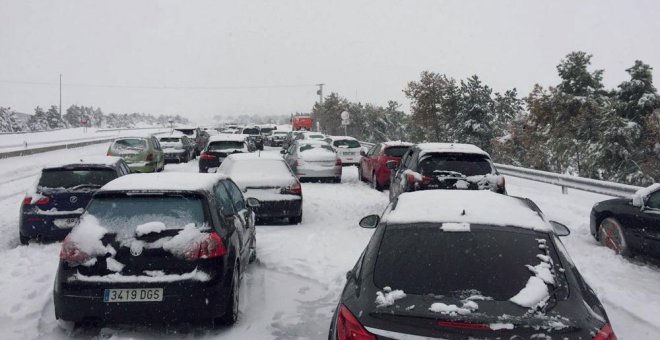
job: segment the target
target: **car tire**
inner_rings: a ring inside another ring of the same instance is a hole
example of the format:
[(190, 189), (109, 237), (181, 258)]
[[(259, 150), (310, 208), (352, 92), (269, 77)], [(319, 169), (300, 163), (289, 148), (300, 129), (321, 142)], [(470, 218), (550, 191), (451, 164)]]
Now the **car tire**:
[(335, 177), (333, 180), (334, 183), (341, 183), (341, 177)]
[(255, 235), (252, 240), (250, 247), (251, 254), (250, 255), (248, 263), (253, 263), (255, 262), (257, 258), (256, 243), (256, 235)]
[(624, 235), (622, 227), (618, 220), (612, 217), (609, 217), (602, 220), (599, 226), (598, 233), (600, 243), (606, 247), (610, 248), (618, 254), (627, 257), (631, 256), (631, 253)]
[(240, 276), (240, 269), (238, 263), (234, 267), (231, 288), (231, 290), (229, 298), (229, 302), (226, 306), (224, 315), (217, 320), (219, 324), (227, 326), (232, 325), (238, 320), (239, 309), (239, 304)]
[(301, 215), (289, 217), (289, 223), (292, 224), (300, 224), (302, 221), (302, 213)]
[(383, 189), (383, 187), (378, 184), (377, 177), (375, 173), (376, 172), (373, 172), (371, 178), (371, 187), (376, 190), (378, 191), (382, 191)]
[(19, 233), (19, 240), (22, 245), (28, 245), (30, 240), (30, 238)]
[(361, 165), (358, 165), (358, 174), (360, 181), (364, 182), (368, 182), (367, 181), (364, 177), (363, 175), (363, 171)]

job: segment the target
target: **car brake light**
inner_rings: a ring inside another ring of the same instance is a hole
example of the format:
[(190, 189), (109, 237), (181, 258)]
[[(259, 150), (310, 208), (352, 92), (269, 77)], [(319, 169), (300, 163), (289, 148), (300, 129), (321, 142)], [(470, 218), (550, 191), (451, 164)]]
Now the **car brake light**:
[(225, 246), (220, 236), (215, 232), (211, 232), (205, 238), (200, 241), (195, 242), (191, 249), (185, 254), (186, 260), (192, 260), (205, 259), (219, 257), (226, 255), (227, 251)]
[(458, 322), (446, 321), (437, 321), (437, 325), (448, 328), (464, 329), (473, 330), (492, 330), (490, 326), (485, 324), (471, 323)]
[(412, 174), (408, 173), (407, 175), (406, 173), (406, 178), (407, 182), (411, 185), (414, 185), (416, 182), (415, 176)]
[(341, 166), (342, 164), (342, 162), (340, 158), (337, 158), (335, 164), (335, 166)]
[(21, 204), (26, 205), (30, 205), (32, 200), (32, 197), (28, 196), (26, 196), (25, 198), (24, 196), (23, 203)]
[(606, 323), (599, 331), (593, 339), (594, 340), (615, 340), (617, 339), (609, 323)]
[(432, 177), (427, 176), (423, 176), (422, 178), (422, 182), (424, 185), (428, 185), (433, 179)]
[(292, 186), (284, 188), (281, 191), (282, 194), (289, 194), (298, 195), (302, 195), (302, 188), (300, 182), (296, 181)]
[(340, 340), (376, 340), (375, 336), (367, 331), (346, 307), (342, 304), (340, 307), (337, 318), (336, 323), (337, 338)]
[(216, 160), (217, 158), (216, 156), (209, 154), (205, 152), (202, 152), (200, 156), (200, 159), (203, 160)]
[(64, 260), (73, 264), (82, 264), (90, 260), (91, 258), (88, 254), (80, 250), (78, 246), (75, 242), (71, 240), (70, 236), (67, 236), (64, 240), (61, 247), (60, 255), (60, 259)]
[[(33, 204), (40, 205), (46, 205), (48, 204), (50, 200), (49, 197), (45, 196), (40, 198)], [(23, 205), (28, 205), (32, 204), (32, 197), (28, 196), (26, 196), (23, 201)]]
[(153, 154), (148, 154), (146, 157), (146, 161), (151, 162), (149, 161), (153, 161)]

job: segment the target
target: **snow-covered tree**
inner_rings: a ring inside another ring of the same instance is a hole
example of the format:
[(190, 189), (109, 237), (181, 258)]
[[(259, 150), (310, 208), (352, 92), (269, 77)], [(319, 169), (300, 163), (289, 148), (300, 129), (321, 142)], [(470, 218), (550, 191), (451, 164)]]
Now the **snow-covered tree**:
[(16, 113), (9, 108), (4, 107), (0, 107), (0, 132), (18, 132), (25, 131), (26, 127), (22, 121), (18, 119)]

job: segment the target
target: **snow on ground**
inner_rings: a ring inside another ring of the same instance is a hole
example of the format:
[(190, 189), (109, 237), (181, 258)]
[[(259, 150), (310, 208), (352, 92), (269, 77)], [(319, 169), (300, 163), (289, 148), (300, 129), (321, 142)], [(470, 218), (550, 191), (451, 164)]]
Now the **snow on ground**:
[[(2, 260), (0, 271), (0, 338), (22, 339), (98, 338), (152, 338), (295, 339), (326, 339), (330, 320), (345, 281), (345, 274), (354, 264), (373, 232), (356, 226), (362, 216), (373, 213), (381, 213), (387, 203), (387, 194), (375, 191), (357, 180), (356, 167), (345, 167), (342, 184), (303, 183), (304, 207), (303, 223), (299, 225), (271, 225), (257, 226), (257, 243), (258, 261), (247, 270), (241, 289), (241, 313), (238, 323), (232, 327), (217, 330), (191, 329), (175, 326), (165, 330), (128, 326), (111, 326), (96, 330), (83, 330), (70, 334), (58, 327), (53, 315), (52, 288), (60, 244), (18, 246), (18, 209), (23, 193), (34, 181), (40, 167), (63, 158), (104, 154), (108, 145), (103, 144), (24, 157), (0, 160), (0, 256)], [(627, 260), (596, 244), (588, 231), (589, 211), (594, 203), (607, 197), (573, 190), (563, 196), (559, 187), (509, 177), (507, 183), (509, 194), (530, 197), (553, 219), (568, 225), (573, 234), (565, 238), (565, 243), (577, 266), (602, 300), (612, 320), (613, 327), (620, 339), (655, 339), (660, 329), (660, 268), (639, 259)], [(197, 161), (184, 164), (167, 164), (165, 171), (170, 172), (197, 172)]]

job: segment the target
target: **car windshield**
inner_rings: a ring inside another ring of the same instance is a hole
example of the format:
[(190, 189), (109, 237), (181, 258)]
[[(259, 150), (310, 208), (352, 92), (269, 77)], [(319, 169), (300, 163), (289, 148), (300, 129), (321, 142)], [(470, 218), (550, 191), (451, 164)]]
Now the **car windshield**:
[(355, 148), (357, 148), (361, 147), (360, 143), (358, 141), (350, 139), (346, 139), (344, 140), (337, 140), (333, 142), (333, 145), (336, 147)]
[(139, 151), (137, 152), (143, 151), (147, 149), (147, 144), (146, 140), (142, 139), (121, 139), (115, 141), (112, 146), (112, 149), (120, 152), (125, 151)]
[(425, 156), (421, 159), (419, 167), (421, 175), (432, 176), (436, 170), (443, 171), (451, 171), (458, 172), (466, 176), (484, 175), (492, 173), (492, 167), (488, 157), (482, 155), (458, 153), (439, 153)]
[(114, 233), (121, 234), (133, 234), (137, 226), (143, 224), (151, 222), (163, 222), (168, 229), (180, 229), (191, 223), (201, 227), (205, 221), (205, 217), (202, 200), (199, 196), (190, 194), (169, 194), (167, 195), (150, 195), (146, 196), (132, 195), (104, 195), (94, 197), (88, 207), (87, 212), (98, 219), (101, 226)]
[(181, 142), (181, 139), (177, 137), (162, 137), (161, 139), (160, 137), (160, 142), (165, 143), (174, 143)]
[(408, 146), (389, 146), (391, 147), (387, 147), (384, 151), (385, 156), (395, 157), (403, 157), (403, 155), (407, 152), (410, 147)]
[(256, 135), (260, 133), (260, 130), (256, 128), (247, 128), (243, 130), (243, 134)]
[[(379, 250), (375, 267), (374, 280), (378, 287), (390, 286), (410, 294), (427, 295), (448, 295), (468, 291), (476, 291), (480, 294), (501, 301), (508, 300), (522, 290), (532, 274), (527, 266), (536, 266), (540, 261), (537, 255), (544, 253), (539, 247), (539, 240), (545, 240), (546, 244), (550, 245), (547, 235), (529, 230), (518, 230), (512, 231), (508, 228), (489, 226), (477, 227), (473, 225), (470, 232), (443, 232), (438, 224), (429, 224), (421, 226), (387, 226)], [(549, 247), (553, 257), (555, 252)]]
[(176, 131), (178, 131), (188, 136), (191, 136), (195, 134), (195, 129), (176, 129)]
[(313, 150), (317, 151), (326, 150), (334, 153), (334, 151), (331, 146), (322, 144), (304, 144), (300, 146), (299, 151), (302, 152)]
[(240, 141), (213, 141), (215, 142), (211, 142), (208, 146), (208, 151), (215, 151), (231, 149), (231, 150), (236, 149), (244, 149), (244, 142)]
[(47, 188), (51, 189), (60, 188), (71, 189), (69, 188), (84, 187), (101, 187), (118, 176), (115, 170), (108, 168), (59, 168), (57, 169), (44, 169), (38, 183), (38, 187), (43, 189)]

